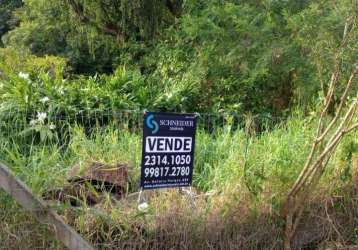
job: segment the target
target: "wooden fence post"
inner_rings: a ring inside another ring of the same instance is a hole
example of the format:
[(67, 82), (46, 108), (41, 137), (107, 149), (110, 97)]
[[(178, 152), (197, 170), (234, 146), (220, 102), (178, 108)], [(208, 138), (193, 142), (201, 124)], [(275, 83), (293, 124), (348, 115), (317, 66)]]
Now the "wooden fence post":
[(93, 250), (96, 249), (92, 246), (76, 232), (73, 228), (66, 224), (58, 214), (52, 209), (48, 208), (44, 201), (36, 197), (25, 184), (13, 175), (7, 166), (6, 166), (0, 162), (0, 188), (4, 189), (7, 193), (15, 199), (22, 207), (33, 215), (39, 222), (53, 226), (56, 238), (60, 241), (67, 247), (71, 250)]

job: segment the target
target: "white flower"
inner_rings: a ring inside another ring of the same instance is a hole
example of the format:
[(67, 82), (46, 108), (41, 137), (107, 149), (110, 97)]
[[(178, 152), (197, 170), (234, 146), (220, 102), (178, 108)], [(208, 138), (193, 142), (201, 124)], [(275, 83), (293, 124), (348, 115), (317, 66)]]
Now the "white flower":
[(64, 95), (64, 91), (62, 85), (58, 90), (60, 94), (60, 95)]
[(39, 122), (43, 123), (47, 116), (48, 115), (44, 112), (38, 112), (37, 114), (37, 118)]
[(47, 96), (45, 98), (44, 96), (41, 100), (40, 98), (40, 102), (44, 103), (43, 104), (50, 100)]
[(37, 124), (37, 120), (31, 120), (30, 122), (30, 126), (33, 126)]
[(168, 99), (171, 99), (173, 95), (173, 93), (167, 93), (166, 95)]
[(57, 127), (53, 124), (50, 124), (49, 127), (50, 130), (53, 130)]
[[(64, 91), (63, 88), (64, 90), (63, 86), (61, 86), (55, 89), (59, 92), (57, 93), (60, 93), (60, 95), (64, 95)], [(62, 79), (62, 81), (63, 81), (63, 80)]]
[(138, 210), (142, 211), (146, 211), (147, 210), (149, 206), (148, 203), (144, 202), (138, 205)]
[(19, 72), (18, 76), (23, 79), (28, 80), (29, 80), (29, 74), (27, 74), (29, 73)]

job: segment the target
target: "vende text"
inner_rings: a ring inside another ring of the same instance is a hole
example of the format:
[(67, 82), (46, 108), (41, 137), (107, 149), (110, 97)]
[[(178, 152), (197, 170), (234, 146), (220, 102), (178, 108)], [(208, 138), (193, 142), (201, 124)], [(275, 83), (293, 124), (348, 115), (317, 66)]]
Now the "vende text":
[(145, 149), (147, 153), (172, 153), (179, 152), (177, 153), (191, 152), (192, 146), (192, 138), (190, 137), (163, 137), (149, 136), (147, 137), (146, 138), (146, 147)]

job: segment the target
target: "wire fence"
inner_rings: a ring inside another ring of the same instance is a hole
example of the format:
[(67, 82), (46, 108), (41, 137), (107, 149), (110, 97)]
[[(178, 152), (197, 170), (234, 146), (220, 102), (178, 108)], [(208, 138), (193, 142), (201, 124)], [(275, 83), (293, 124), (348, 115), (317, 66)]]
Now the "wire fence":
[[(85, 129), (87, 135), (91, 135), (92, 131), (98, 131), (98, 129), (104, 129), (108, 126), (133, 133), (141, 133), (142, 129), (144, 110), (82, 110), (74, 112), (30, 112), (23, 110), (10, 109), (6, 112), (0, 112), (0, 138), (11, 138), (23, 144), (38, 142), (38, 139), (43, 142), (47, 139), (54, 139), (58, 143), (66, 143), (71, 137), (72, 131), (74, 127), (80, 127)], [(228, 125), (232, 131), (239, 129), (244, 129), (249, 135), (257, 134), (270, 129), (284, 121), (282, 117), (274, 117), (272, 116), (231, 113), (203, 113), (198, 115), (198, 121), (197, 125), (199, 130), (203, 130), (211, 134)]]

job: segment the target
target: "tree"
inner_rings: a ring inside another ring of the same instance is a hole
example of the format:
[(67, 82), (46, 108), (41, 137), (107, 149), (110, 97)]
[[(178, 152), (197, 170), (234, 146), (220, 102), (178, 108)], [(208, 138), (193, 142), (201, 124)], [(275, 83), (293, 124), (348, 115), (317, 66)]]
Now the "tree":
[(179, 16), (181, 12), (182, 0), (155, 0), (151, 1), (145, 0), (120, 0), (98, 0), (94, 1), (84, 0), (67, 0), (67, 2), (77, 16), (80, 22), (93, 26), (100, 32), (113, 36), (119, 41), (123, 41), (130, 38), (145, 39), (150, 39), (154, 37), (159, 28), (171, 23), (172, 19)]
[[(339, 45), (334, 49), (332, 72), (328, 84), (321, 84), (324, 97), (321, 102), (321, 107), (317, 126), (316, 135), (312, 143), (311, 149), (304, 166), (297, 179), (288, 193), (287, 199), (284, 205), (284, 216), (286, 221), (284, 239), (284, 245), (286, 250), (291, 250), (291, 243), (301, 219), (303, 212), (307, 202), (325, 171), (328, 164), (338, 145), (347, 134), (358, 130), (358, 90), (356, 82), (356, 77), (358, 73), (358, 61), (350, 67), (351, 71), (350, 76), (346, 79), (344, 78), (347, 71), (347, 52), (349, 55), (349, 50), (354, 50), (354, 46), (357, 36), (357, 23), (358, 19), (357, 10), (353, 8), (350, 16), (347, 17), (342, 33), (342, 39)], [(335, 98), (339, 99), (337, 106), (332, 117), (328, 111), (334, 102)], [(343, 91), (339, 91), (341, 86)]]
[(181, 1), (116, 1), (104, 1), (54, 0), (50, 1), (42, 0), (28, 0), (20, 10), (15, 13), (20, 22), (19, 26), (7, 34), (4, 40), (6, 45), (30, 51), (37, 56), (54, 55), (67, 58), (74, 73), (82, 73), (89, 74), (113, 72), (117, 65), (126, 58), (129, 52), (134, 59), (146, 46), (146, 40), (153, 41), (154, 37), (160, 33), (159, 29), (173, 22), (176, 16), (180, 16), (181, 8)]
[(77, 73), (95, 74), (97, 72), (111, 72), (115, 66), (119, 51), (119, 46), (113, 37), (106, 35), (100, 34), (92, 28), (78, 23), (74, 17), (69, 5), (61, 0), (55, 0), (51, 1), (43, 0), (28, 0), (16, 13), (16, 17), (21, 21), (16, 29), (12, 30), (5, 35), (3, 40), (6, 46), (13, 47), (19, 50), (28, 50), (37, 56), (52, 55), (63, 57), (67, 59), (72, 72)]
[(0, 46), (2, 46), (3, 45), (1, 40), (2, 36), (6, 33), (11, 29), (14, 28), (16, 22), (12, 22), (12, 13), (15, 9), (20, 7), (22, 5), (22, 1), (20, 0), (4, 0), (0, 2)]

